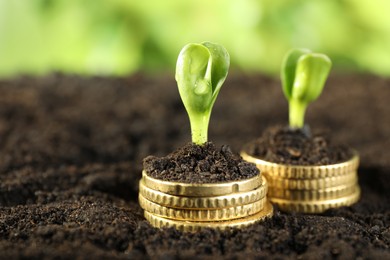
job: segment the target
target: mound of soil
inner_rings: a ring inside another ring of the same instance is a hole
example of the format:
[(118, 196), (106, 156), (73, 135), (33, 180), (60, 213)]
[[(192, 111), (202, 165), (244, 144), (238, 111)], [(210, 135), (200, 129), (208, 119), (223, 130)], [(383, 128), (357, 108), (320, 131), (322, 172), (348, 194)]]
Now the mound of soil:
[(216, 149), (215, 145), (211, 142), (207, 143), (200, 145), (189, 143), (170, 154), (165, 157), (161, 157), (149, 156), (144, 159), (143, 168), (148, 175), (154, 178), (166, 181), (171, 181), (185, 183), (218, 183), (246, 179), (254, 177), (260, 173), (254, 164), (246, 162), (239, 156), (233, 153), (228, 145), (223, 145), (220, 149)]
[[(173, 77), (150, 78), (138, 75), (128, 78), (87, 78), (72, 76), (53, 75), (45, 78), (20, 78), (0, 82), (0, 259), (158, 259), (165, 258), (182, 259), (251, 258), (352, 259), (357, 258), (390, 259), (390, 193), (387, 186), (390, 181), (390, 105), (390, 80), (369, 76), (335, 76), (329, 80), (321, 97), (308, 108), (306, 122), (314, 129), (330, 128), (333, 143), (345, 142), (361, 154), (359, 180), (362, 190), (362, 199), (351, 207), (330, 210), (320, 215), (283, 214), (276, 209), (273, 218), (241, 230), (223, 231), (207, 230), (193, 234), (182, 233), (172, 229), (159, 230), (151, 227), (145, 220), (137, 201), (139, 181), (141, 177), (143, 159), (149, 155), (165, 156), (190, 141), (189, 123)], [(214, 107), (210, 127), (210, 139), (218, 146), (229, 143), (234, 153), (238, 153), (243, 145), (256, 138), (268, 127), (287, 124), (287, 106), (278, 81), (260, 76), (230, 75)]]
[(353, 150), (345, 145), (338, 144), (332, 144), (330, 136), (323, 133), (312, 133), (308, 125), (301, 129), (292, 129), (287, 126), (277, 126), (275, 127), (271, 127), (265, 130), (261, 137), (251, 142), (245, 146), (245, 150), (251, 155), (257, 158), (272, 162), (291, 165), (326, 165), (339, 163), (347, 161), (353, 157)]

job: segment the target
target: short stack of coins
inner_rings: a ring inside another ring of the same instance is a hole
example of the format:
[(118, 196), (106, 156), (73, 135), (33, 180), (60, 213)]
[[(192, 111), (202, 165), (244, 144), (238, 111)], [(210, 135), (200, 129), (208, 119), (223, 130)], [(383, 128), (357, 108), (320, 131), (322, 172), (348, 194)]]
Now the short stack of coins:
[(198, 184), (183, 183), (164, 181), (150, 177), (144, 172), (139, 184), (139, 202), (144, 211), (145, 218), (150, 222), (152, 226), (160, 228), (165, 227), (173, 227), (179, 230), (184, 231), (193, 232), (205, 228), (225, 229), (232, 227), (243, 227), (254, 223), (272, 215), (273, 211), (272, 205), (268, 202), (266, 196), (268, 187), (266, 179), (259, 175), (250, 179), (222, 183)]
[(357, 172), (359, 161), (357, 153), (348, 161), (336, 164), (316, 166), (307, 166), (285, 165), (269, 162), (250, 156), (245, 151), (240, 154), (244, 159), (250, 162), (255, 163), (266, 178), (269, 186), (268, 191), (268, 197), (271, 202), (278, 205), (279, 209), (288, 212), (315, 213), (321, 213), (328, 209), (351, 205), (358, 201), (360, 194)]

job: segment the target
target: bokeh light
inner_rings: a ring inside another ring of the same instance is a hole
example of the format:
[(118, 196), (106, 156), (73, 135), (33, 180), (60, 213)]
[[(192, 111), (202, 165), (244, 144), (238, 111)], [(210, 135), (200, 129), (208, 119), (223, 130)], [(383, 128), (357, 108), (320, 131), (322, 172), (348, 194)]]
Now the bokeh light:
[(224, 45), (231, 55), (233, 69), (248, 72), (259, 72), (274, 75), (279, 73), (281, 60), (286, 51), (292, 47), (305, 47), (317, 52), (326, 53), (333, 60), (334, 70), (342, 72), (361, 72), (389, 76), (390, 72), (390, 17), (388, 13), (390, 2), (385, 0), (298, 0), (294, 1), (282, 0), (245, 0), (241, 1), (205, 0), (150, 0), (146, 1), (98, 0), (0, 0), (0, 77), (7, 77), (20, 74), (29, 74), (40, 75), (52, 72), (72, 73), (92, 75), (129, 75), (138, 71), (149, 72), (173, 72), (179, 50), (189, 42), (211, 41)]

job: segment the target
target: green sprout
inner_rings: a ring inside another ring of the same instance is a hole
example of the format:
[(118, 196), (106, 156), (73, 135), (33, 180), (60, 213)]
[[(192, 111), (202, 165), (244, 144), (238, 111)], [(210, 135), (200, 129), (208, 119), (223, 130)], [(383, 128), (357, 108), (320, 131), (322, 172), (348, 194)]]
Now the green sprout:
[(330, 70), (332, 64), (330, 59), (325, 54), (313, 53), (309, 50), (305, 49), (293, 49), (286, 54), (282, 67), (281, 78), (283, 87), (283, 91), (289, 103), (289, 124), (291, 128), (302, 128), (304, 125), (304, 118), (306, 109), (309, 103), (318, 98), (322, 91)]
[(178, 58), (176, 68), (176, 79), (180, 95), (189, 117), (191, 126), (192, 142), (199, 145), (204, 144), (208, 139), (207, 135), (208, 131), (208, 126), (212, 108), (222, 85), (227, 76), (230, 63), (229, 54), (223, 46), (207, 42), (200, 44), (187, 44), (181, 51)]

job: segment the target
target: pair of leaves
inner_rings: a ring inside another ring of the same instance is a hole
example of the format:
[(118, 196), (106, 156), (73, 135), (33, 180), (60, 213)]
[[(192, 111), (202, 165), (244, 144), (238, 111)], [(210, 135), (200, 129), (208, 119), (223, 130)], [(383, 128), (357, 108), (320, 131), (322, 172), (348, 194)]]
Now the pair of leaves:
[(330, 59), (324, 54), (313, 53), (309, 50), (305, 49), (292, 49), (286, 56), (283, 62), (281, 76), (283, 87), (283, 91), (287, 99), (290, 101), (291, 99), (298, 100), (306, 104), (318, 98), (322, 91), (330, 70), (332, 64)]
[(187, 44), (182, 50), (179, 55), (176, 68), (176, 80), (178, 84), (180, 95), (184, 104), (184, 105), (191, 117), (191, 113), (203, 113), (210, 112), (222, 85), (227, 76), (230, 63), (229, 55), (225, 48), (220, 45), (207, 42), (200, 44)]

